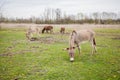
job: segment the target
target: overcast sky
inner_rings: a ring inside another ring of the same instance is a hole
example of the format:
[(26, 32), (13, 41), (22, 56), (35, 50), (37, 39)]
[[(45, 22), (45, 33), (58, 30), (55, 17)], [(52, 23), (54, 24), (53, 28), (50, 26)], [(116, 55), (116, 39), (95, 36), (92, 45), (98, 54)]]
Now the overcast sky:
[(0, 0), (0, 2), (5, 2), (4, 7), (4, 11), (3, 11), (5, 16), (10, 17), (17, 17), (22, 18), (20, 17), (26, 18), (32, 16), (40, 16), (44, 11), (44, 9), (49, 8), (54, 8), (52, 9), (60, 8), (62, 12), (66, 12), (68, 14), (76, 14), (80, 12), (86, 13), (99, 12), (104, 12), (102, 11), (111, 12), (120, 12), (120, 0)]

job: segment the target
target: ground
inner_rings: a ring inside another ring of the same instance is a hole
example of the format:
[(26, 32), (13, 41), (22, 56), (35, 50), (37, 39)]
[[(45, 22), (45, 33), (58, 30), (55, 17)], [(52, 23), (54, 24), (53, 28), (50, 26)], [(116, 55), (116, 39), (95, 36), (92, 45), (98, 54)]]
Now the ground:
[[(119, 65), (120, 59), (120, 25), (91, 25), (87, 24), (83, 25), (53, 25), (54, 27), (54, 33), (50, 34), (40, 34), (39, 38), (36, 34), (35, 37), (38, 37), (38, 40), (34, 41), (28, 41), (25, 36), (25, 32), (28, 26), (32, 25), (30, 24), (17, 24), (17, 28), (15, 24), (3, 24), (0, 26), (2, 26), (0, 30), (0, 80), (120, 80), (120, 63)], [(91, 48), (90, 44), (86, 43), (81, 45), (82, 51), (81, 55), (79, 57), (78, 51), (76, 48), (75, 57), (75, 61), (70, 63), (69, 58), (67, 51), (63, 51), (63, 47), (64, 48), (68, 47), (68, 41), (70, 32), (74, 29), (79, 30), (79, 29), (83, 29), (85, 28), (92, 28), (96, 33), (97, 53), (91, 56), (90, 57)], [(63, 35), (59, 34), (59, 30), (61, 26), (65, 26), (66, 28), (66, 33)], [(42, 28), (43, 25), (37, 25), (37, 26), (40, 26)], [(36, 26), (35, 23), (34, 26)]]

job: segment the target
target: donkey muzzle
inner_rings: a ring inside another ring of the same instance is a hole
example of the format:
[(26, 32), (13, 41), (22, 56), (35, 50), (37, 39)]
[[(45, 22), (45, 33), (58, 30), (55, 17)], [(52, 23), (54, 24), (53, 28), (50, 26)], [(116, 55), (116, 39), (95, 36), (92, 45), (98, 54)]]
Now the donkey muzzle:
[(70, 58), (70, 61), (73, 62), (74, 60), (74, 58)]

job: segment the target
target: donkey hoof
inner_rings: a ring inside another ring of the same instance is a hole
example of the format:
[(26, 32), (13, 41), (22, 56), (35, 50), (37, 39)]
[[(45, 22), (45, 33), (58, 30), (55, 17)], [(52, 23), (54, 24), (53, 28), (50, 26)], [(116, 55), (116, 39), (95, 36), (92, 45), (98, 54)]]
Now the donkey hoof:
[(70, 61), (73, 62), (74, 60), (74, 58), (70, 58)]

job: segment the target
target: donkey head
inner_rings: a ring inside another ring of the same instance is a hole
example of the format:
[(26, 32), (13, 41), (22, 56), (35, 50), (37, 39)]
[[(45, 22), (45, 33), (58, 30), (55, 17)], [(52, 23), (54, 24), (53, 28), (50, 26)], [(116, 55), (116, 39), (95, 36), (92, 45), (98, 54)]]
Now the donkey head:
[(26, 37), (29, 41), (30, 37), (30, 32), (27, 32), (26, 35)]
[(62, 50), (67, 50), (69, 54), (70, 58), (70, 61), (73, 62), (74, 61), (74, 57), (75, 49), (74, 51), (75, 47), (69, 47), (71, 48), (66, 48)]

